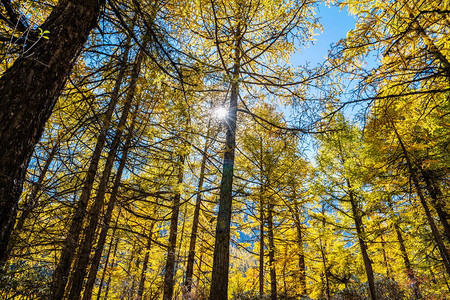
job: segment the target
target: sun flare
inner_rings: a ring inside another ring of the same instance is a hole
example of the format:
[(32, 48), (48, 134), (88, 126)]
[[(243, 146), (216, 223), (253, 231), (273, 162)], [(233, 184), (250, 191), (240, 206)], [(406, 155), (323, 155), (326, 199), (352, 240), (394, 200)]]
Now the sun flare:
[(213, 110), (213, 114), (214, 118), (221, 120), (223, 120), (227, 117), (228, 113), (228, 110), (224, 107), (218, 107)]

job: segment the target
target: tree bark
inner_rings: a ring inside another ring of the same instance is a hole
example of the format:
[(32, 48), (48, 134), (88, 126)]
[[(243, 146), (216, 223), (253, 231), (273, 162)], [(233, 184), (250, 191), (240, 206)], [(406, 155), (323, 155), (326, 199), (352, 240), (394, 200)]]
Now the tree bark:
[(36, 182), (33, 185), (32, 190), (29, 196), (26, 200), (24, 204), (23, 210), (19, 217), (17, 221), (7, 248), (6, 252), (3, 257), (3, 260), (0, 264), (0, 269), (3, 269), (7, 262), (15, 245), (19, 239), (19, 235), (23, 228), (25, 222), (35, 206), (38, 199), (38, 193), (42, 190), (42, 186), (45, 178), (47, 174), (49, 168), (59, 148), (59, 143), (57, 143), (52, 149), (48, 156)]
[(59, 262), (53, 275), (51, 294), (50, 299), (55, 300), (59, 300), (63, 298), (64, 293), (73, 259), (75, 250), (77, 248), (80, 234), (82, 229), (83, 223), (98, 167), (102, 151), (106, 142), (107, 134), (115, 107), (119, 98), (120, 90), (125, 74), (127, 63), (129, 47), (127, 47), (124, 53), (120, 69), (111, 97), (111, 99), (104, 117), (104, 122), (101, 127), (93, 154), (92, 154), (90, 163), (83, 185), (82, 193), (77, 203), (76, 209), (72, 217), (70, 228), (64, 243)]
[(241, 30), (239, 24), (235, 34), (237, 38), (234, 51), (234, 64), (232, 76), (230, 101), (228, 115), (226, 119), (227, 129), (223, 165), (222, 177), (220, 186), (219, 203), (219, 208), (216, 229), (211, 286), (209, 300), (226, 300), (228, 292), (229, 251), (232, 204), (233, 199), (232, 194), (233, 182), (234, 162), (235, 158), (237, 111), (239, 92), (240, 62), (241, 57), (240, 48)]
[(264, 295), (264, 243), (264, 217), (262, 197), (261, 195), (260, 200), (260, 230), (259, 235), (260, 233), (259, 242), (260, 249), (259, 254), (259, 295), (262, 296)]
[[(165, 268), (165, 274), (163, 286), (163, 300), (172, 300), (174, 289), (175, 282), (174, 282), (176, 258), (175, 252), (176, 252), (177, 233), (178, 227), (178, 220), (180, 204), (181, 195), (180, 191), (177, 191), (173, 198), (173, 202), (172, 213), (170, 222), (169, 237), (169, 241), (167, 253), (167, 258)], [(182, 154), (179, 159), (178, 178), (177, 185), (179, 186), (183, 183), (185, 157)]]
[(90, 217), (88, 225), (84, 231), (84, 238), (80, 247), (77, 263), (74, 268), (74, 275), (70, 292), (69, 299), (74, 300), (80, 299), (84, 278), (87, 271), (92, 245), (94, 240), (99, 218), (103, 207), (106, 191), (120, 142), (122, 138), (123, 128), (125, 127), (135, 94), (137, 83), (139, 77), (141, 64), (144, 56), (144, 52), (140, 51), (137, 56), (132, 72), (129, 87), (128, 93), (125, 100), (123, 111), (112, 142), (110, 150), (108, 154), (96, 196), (90, 212)]
[(35, 145), (42, 135), (43, 130), (69, 74), (81, 50), (97, 20), (105, 0), (60, 0), (44, 23), (39, 27), (44, 31), (49, 30), (49, 39), (40, 39), (35, 45), (28, 45), (26, 54), (18, 58), (10, 68), (0, 78), (0, 242), (0, 261), (4, 260), (10, 236), (14, 226), (19, 201), (28, 164), (33, 152)]

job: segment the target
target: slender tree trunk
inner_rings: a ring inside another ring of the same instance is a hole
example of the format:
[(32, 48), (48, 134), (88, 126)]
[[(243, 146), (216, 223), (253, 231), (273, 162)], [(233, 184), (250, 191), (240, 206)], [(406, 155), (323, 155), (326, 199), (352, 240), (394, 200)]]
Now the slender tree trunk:
[(52, 286), (50, 300), (59, 300), (63, 298), (64, 293), (70, 269), (73, 259), (75, 251), (78, 245), (79, 238), (82, 228), (87, 208), (102, 152), (107, 138), (107, 131), (110, 125), (114, 109), (118, 101), (121, 87), (124, 77), (127, 65), (129, 47), (127, 46), (124, 53), (121, 64), (120, 69), (111, 97), (97, 141), (83, 185), (82, 193), (78, 201), (76, 210), (73, 215), (70, 227), (62, 249), (60, 259), (53, 276)]
[(307, 294), (306, 285), (306, 270), (304, 250), (303, 241), (303, 233), (301, 221), (300, 216), (300, 209), (297, 200), (296, 194), (294, 192), (294, 204), (295, 208), (294, 215), (295, 223), (297, 231), (297, 243), (299, 250), (299, 282), (301, 291), (301, 295), (305, 295)]
[(277, 281), (276, 277), (275, 256), (274, 234), (273, 221), (273, 211), (274, 207), (273, 204), (269, 204), (268, 207), (268, 214), (267, 221), (269, 245), (269, 258), (270, 278), (271, 294), (270, 299), (272, 300), (276, 300), (277, 298)]
[[(110, 284), (112, 276), (111, 272), (112, 271), (108, 272), (108, 277), (104, 299), (108, 299)], [(119, 242), (120, 239), (118, 237), (115, 246), (113, 255), (113, 259), (111, 263), (111, 267), (114, 267), (115, 263), (117, 250)], [(100, 285), (97, 297), (97, 300), (100, 300), (101, 295), (101, 291), (102, 285)], [(101, 283), (103, 282), (103, 278), (107, 269), (107, 260), (105, 263), (105, 267), (102, 278), (102, 282)]]
[(202, 192), (205, 175), (207, 157), (207, 153), (209, 146), (208, 141), (210, 133), (210, 122), (209, 120), (207, 130), (206, 139), (204, 147), (200, 170), (199, 181), (198, 185), (197, 190), (196, 202), (194, 211), (192, 228), (190, 238), (190, 242), (187, 262), (185, 283), (186, 289), (189, 293), (191, 291), (192, 285), (195, 257), (195, 250), (198, 230), (199, 220), (202, 198)]
[(412, 163), (410, 160), (408, 153), (394, 125), (392, 124), (396, 135), (400, 145), (408, 167), (409, 172), (415, 187), (420, 200), (422, 206), (425, 212), (427, 220), (431, 229), (432, 233), (441, 255), (445, 269), (450, 276), (450, 258), (447, 250), (442, 240), (442, 238), (436, 226), (430, 210), (421, 188)]
[(421, 293), (420, 290), (419, 283), (416, 276), (409, 259), (404, 242), (401, 232), (400, 228), (396, 221), (395, 220), (393, 224), (397, 237), (402, 257), (404, 262), (407, 275), (411, 282), (412, 283), (414, 292), (416, 299), (422, 299)]
[(140, 280), (138, 289), (137, 300), (141, 300), (143, 297), (144, 292), (144, 288), (148, 266), (149, 259), (151, 246), (152, 237), (153, 229), (155, 222), (152, 222), (150, 226), (148, 239), (146, 247), (146, 251), (143, 263), (143, 265)]
[(36, 44), (26, 46), (27, 53), (17, 59), (11, 67), (5, 71), (0, 80), (0, 248), (0, 261), (5, 261), (4, 257), (12, 230), (13, 230), (19, 201), (28, 164), (33, 152), (35, 145), (41, 137), (43, 130), (69, 74), (81, 50), (97, 20), (105, 0), (60, 0), (44, 23), (39, 27), (44, 31), (49, 30), (49, 39), (40, 39)]
[(361, 214), (359, 210), (358, 205), (355, 198), (350, 181), (346, 179), (349, 190), (349, 195), (352, 212), (355, 222), (355, 226), (357, 231), (357, 235), (360, 247), (361, 253), (362, 254), (369, 285), (370, 296), (372, 300), (378, 300), (376, 293), (375, 287), (374, 276), (372, 265), (372, 263), (369, 257), (366, 244), (364, 240), (364, 232)]
[(106, 192), (109, 180), (113, 167), (119, 145), (122, 138), (123, 128), (125, 127), (135, 94), (137, 83), (139, 77), (141, 64), (144, 56), (144, 54), (141, 50), (137, 55), (136, 61), (133, 67), (128, 93), (124, 103), (124, 107), (111, 146), (110, 150), (108, 154), (96, 196), (90, 212), (90, 217), (88, 225), (85, 229), (84, 234), (84, 238), (81, 244), (77, 263), (74, 268), (74, 275), (70, 292), (69, 299), (74, 300), (80, 299), (84, 278), (87, 272), (92, 245), (94, 240), (99, 218), (103, 207)]
[[(92, 295), (92, 291), (94, 286), (96, 277), (102, 254), (108, 231), (110, 227), (109, 225), (111, 220), (113, 211), (116, 203), (119, 189), (122, 177), (123, 171), (125, 167), (128, 156), (128, 152), (131, 145), (131, 141), (134, 129), (134, 121), (135, 117), (134, 115), (133, 120), (128, 133), (126, 139), (119, 165), (114, 181), (110, 197), (104, 218), (96, 248), (93, 256), (89, 273), (83, 297), (83, 300), (90, 300)], [(115, 230), (114, 228), (113, 237)]]
[(441, 223), (444, 229), (444, 235), (450, 243), (450, 226), (449, 221), (450, 217), (446, 210), (445, 205), (444, 206), (440, 197), (442, 197), (442, 193), (437, 184), (430, 175), (430, 174), (421, 168), (420, 169), (421, 173), (425, 183), (429, 194), (432, 200), (432, 204), (436, 211), (439, 217)]
[(228, 115), (226, 119), (227, 129), (224, 156), (222, 177), (220, 186), (219, 205), (216, 228), (212, 275), (211, 286), (209, 300), (226, 300), (228, 292), (229, 251), (232, 204), (233, 197), (232, 196), (235, 150), (236, 142), (235, 143), (236, 135), (237, 111), (239, 92), (240, 63), (241, 55), (240, 51), (241, 37), (241, 29), (239, 24), (235, 33), (237, 38), (234, 51), (234, 62), (230, 101)]
[[(173, 196), (173, 205), (171, 218), (170, 222), (169, 237), (169, 241), (167, 254), (167, 258), (165, 268), (165, 274), (163, 288), (163, 300), (172, 300), (174, 289), (175, 281), (174, 283), (175, 269), (175, 260), (176, 256), (175, 254), (177, 238), (178, 223), (178, 219), (180, 203), (181, 195), (180, 190)], [(177, 183), (179, 187), (183, 182), (185, 157), (181, 155), (179, 159), (178, 180)]]
[(264, 211), (263, 207), (262, 196), (260, 198), (260, 230), (259, 235), (260, 233), (259, 242), (260, 249), (259, 254), (259, 295), (262, 296), (264, 295), (264, 246), (265, 248), (264, 241)]
[[(102, 289), (105, 276), (111, 252), (114, 242), (114, 238), (111, 238), (108, 249), (104, 265), (105, 266), (103, 271), (101, 279), (99, 284), (98, 291), (97, 299), (100, 299), (100, 297)], [(114, 248), (114, 254), (116, 251), (118, 243), (118, 239), (116, 239), (116, 242)]]
[[(386, 250), (386, 242), (383, 236), (383, 234), (380, 235), (381, 243), (381, 247), (383, 259), (385, 270), (386, 268), (386, 274), (387, 278), (391, 278), (391, 272), (392, 274), (391, 268), (389, 264), (387, 255)], [(381, 232), (381, 228), (379, 224), (379, 228)]]

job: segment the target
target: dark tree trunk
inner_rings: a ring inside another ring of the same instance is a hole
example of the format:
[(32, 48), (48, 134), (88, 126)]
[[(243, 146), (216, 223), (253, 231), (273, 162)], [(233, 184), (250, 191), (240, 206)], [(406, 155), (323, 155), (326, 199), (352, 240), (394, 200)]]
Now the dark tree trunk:
[(276, 277), (275, 256), (274, 234), (273, 221), (273, 211), (274, 207), (273, 204), (269, 204), (268, 207), (268, 214), (267, 221), (269, 246), (269, 258), (270, 280), (271, 292), (270, 299), (272, 300), (276, 300), (277, 298), (277, 281)]
[(212, 276), (209, 300), (226, 300), (228, 292), (229, 251), (230, 233), (232, 205), (232, 200), (233, 178), (236, 142), (235, 143), (236, 135), (237, 111), (239, 92), (240, 62), (240, 37), (241, 33), (238, 25), (236, 32), (237, 41), (235, 46), (234, 61), (233, 76), (231, 84), (231, 94), (228, 115), (226, 119), (227, 130), (224, 154), (222, 177), (220, 186), (219, 205), (219, 209), (217, 219), (213, 260)]
[(301, 291), (301, 295), (305, 295), (307, 294), (306, 287), (306, 274), (305, 259), (303, 241), (303, 231), (300, 216), (300, 209), (297, 200), (296, 194), (294, 192), (294, 201), (295, 211), (293, 212), (297, 231), (297, 243), (299, 250), (299, 282)]
[(420, 168), (421, 173), (427, 188), (429, 194), (432, 200), (432, 204), (436, 211), (439, 217), (441, 223), (444, 229), (444, 235), (450, 243), (450, 226), (449, 221), (450, 217), (446, 209), (444, 204), (440, 198), (442, 197), (442, 193), (438, 185), (432, 177), (430, 173)]
[(352, 188), (350, 181), (346, 179), (349, 190), (349, 198), (352, 210), (353, 217), (355, 221), (355, 225), (357, 233), (357, 237), (358, 239), (363, 260), (369, 285), (370, 296), (372, 300), (377, 300), (377, 297), (375, 288), (374, 275), (371, 261), (369, 257), (366, 244), (364, 240), (364, 230), (363, 226), (361, 213), (358, 207)]
[(0, 261), (4, 261), (4, 257), (16, 217), (18, 204), (28, 164), (33, 152), (35, 145), (41, 136), (45, 125), (51, 114), (54, 106), (70, 72), (81, 50), (97, 20), (104, 0), (60, 0), (52, 11), (50, 15), (40, 28), (49, 31), (49, 39), (41, 39), (34, 45), (28, 46), (26, 55), (18, 58), (10, 68), (0, 78), (0, 242)]
[(113, 112), (119, 98), (120, 90), (124, 77), (126, 69), (129, 47), (126, 47), (119, 72), (104, 119), (96, 144), (83, 185), (82, 193), (78, 201), (76, 209), (72, 217), (70, 228), (64, 243), (59, 262), (53, 275), (52, 292), (50, 299), (54, 300), (58, 300), (63, 298), (64, 293), (73, 259), (75, 250), (78, 246), (79, 238), (82, 229), (83, 223), (98, 167), (102, 151), (104, 147)]
[(262, 196), (260, 198), (260, 229), (259, 244), (260, 248), (259, 255), (259, 295), (262, 296), (264, 295), (264, 242), (264, 211), (263, 207)]
[(208, 126), (201, 164), (199, 177), (199, 181), (198, 185), (197, 190), (196, 202), (194, 211), (192, 228), (190, 238), (190, 242), (187, 262), (185, 284), (187, 292), (191, 292), (194, 267), (195, 257), (195, 252), (196, 242), (198, 230), (199, 220), (202, 198), (202, 192), (205, 175), (207, 156), (208, 147), (210, 131), (210, 122), (208, 122)]
[(96, 196), (90, 212), (90, 217), (88, 225), (84, 231), (84, 238), (80, 247), (77, 263), (74, 268), (74, 275), (69, 296), (69, 299), (74, 300), (80, 299), (84, 278), (87, 272), (92, 245), (93, 244), (98, 223), (100, 217), (109, 180), (113, 167), (119, 145), (122, 138), (123, 128), (125, 127), (135, 94), (138, 78), (139, 78), (141, 63), (143, 59), (144, 55), (141, 50), (137, 55), (136, 61), (133, 67), (128, 93), (125, 100), (123, 110), (108, 154)]
[(417, 177), (416, 172), (410, 159), (406, 148), (395, 127), (393, 126), (396, 135), (403, 153), (404, 157), (406, 161), (409, 172), (418, 195), (422, 206), (425, 212), (427, 220), (431, 229), (432, 234), (440, 252), (443, 262), (445, 269), (450, 276), (450, 258), (447, 249), (444, 244), (441, 236), (435, 224), (434, 220), (432, 216), (426, 200), (422, 192), (422, 190)]
[(146, 247), (146, 251), (143, 263), (141, 275), (138, 290), (137, 296), (137, 300), (139, 300), (143, 299), (145, 281), (146, 279), (146, 274), (147, 272), (150, 253), (152, 238), (153, 228), (156, 222), (152, 222), (150, 226), (148, 239)]
[(20, 232), (22, 231), (25, 222), (32, 211), (35, 207), (38, 200), (38, 193), (42, 190), (42, 186), (45, 178), (47, 174), (49, 168), (59, 148), (59, 143), (57, 143), (52, 149), (48, 156), (36, 182), (33, 185), (32, 190), (30, 194), (26, 199), (24, 205), (23, 210), (19, 217), (17, 221), (5, 254), (3, 257), (4, 261), (2, 261), (0, 265), (0, 269), (5, 266), (9, 258), (14, 247), (18, 240)]
[[(133, 116), (133, 120), (128, 133), (126, 139), (119, 165), (114, 181), (110, 197), (106, 211), (95, 251), (93, 256), (87, 281), (83, 297), (83, 300), (90, 300), (95, 282), (100, 261), (107, 235), (110, 226), (109, 226), (117, 199), (119, 188), (121, 182), (123, 171), (125, 167), (128, 155), (128, 152), (131, 145), (131, 141), (134, 129), (134, 122), (135, 116)], [(113, 233), (112, 237), (115, 235)]]
[[(163, 300), (172, 300), (174, 289), (175, 282), (174, 282), (176, 258), (175, 252), (176, 252), (177, 233), (178, 227), (178, 219), (180, 204), (181, 195), (178, 191), (173, 198), (173, 204), (171, 218), (170, 223), (169, 236), (169, 240), (167, 254), (167, 258), (165, 268), (165, 273), (163, 289)], [(184, 170), (184, 165), (185, 157), (180, 155), (179, 163), (178, 176), (178, 180), (177, 182), (178, 186), (182, 184), (183, 180)]]

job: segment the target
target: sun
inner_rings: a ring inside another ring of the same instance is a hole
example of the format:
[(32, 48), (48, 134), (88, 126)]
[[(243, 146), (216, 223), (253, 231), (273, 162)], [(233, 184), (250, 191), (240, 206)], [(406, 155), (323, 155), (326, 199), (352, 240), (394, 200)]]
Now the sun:
[(226, 118), (228, 114), (228, 110), (224, 107), (218, 107), (214, 109), (212, 115), (213, 113), (214, 118), (221, 120), (227, 119)]

